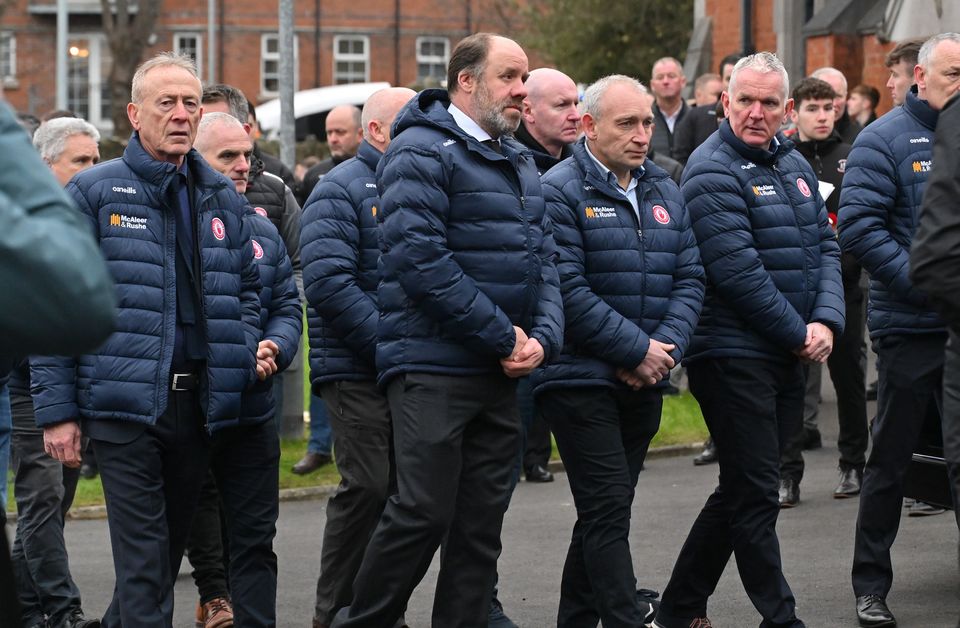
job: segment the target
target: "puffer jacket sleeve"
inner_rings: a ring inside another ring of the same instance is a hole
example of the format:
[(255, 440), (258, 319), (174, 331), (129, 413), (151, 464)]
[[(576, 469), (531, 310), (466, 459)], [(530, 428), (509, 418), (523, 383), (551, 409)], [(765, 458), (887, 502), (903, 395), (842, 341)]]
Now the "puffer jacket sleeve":
[(277, 361), (278, 370), (282, 371), (286, 369), (298, 353), (303, 324), (300, 298), (294, 278), (293, 267), (282, 240), (278, 235), (276, 239), (278, 258), (275, 262), (274, 284), (271, 291), (272, 295), (263, 337), (273, 341), (278, 345), (280, 351)]
[(682, 190), (699, 248), (706, 275), (719, 296), (760, 334), (788, 351), (792, 351), (802, 346), (806, 337), (806, 322), (776, 286), (763, 264), (755, 247), (746, 205), (736, 178), (717, 161), (704, 161), (695, 165), (685, 176)]
[(818, 226), (821, 237), (820, 242), (821, 261), (820, 276), (816, 297), (809, 322), (820, 322), (830, 328), (836, 337), (842, 334), (845, 326), (845, 306), (842, 276), (840, 266), (840, 250), (835, 232), (829, 223), (826, 205), (818, 191), (817, 198), (819, 208), (818, 217)]
[(386, 266), (385, 272), (395, 276), (407, 296), (419, 305), (422, 311), (474, 352), (505, 358), (511, 354), (516, 343), (516, 336), (509, 318), (476, 284), (459, 266), (446, 242), (446, 226), (449, 209), (444, 169), (436, 152), (412, 146), (405, 146), (396, 151), (388, 151), (380, 164), (378, 186), (382, 192), (383, 220), (381, 230), (382, 263)]
[(358, 284), (360, 252), (360, 225), (356, 210), (346, 189), (335, 182), (324, 179), (317, 186), (304, 210), (301, 234), (301, 244), (304, 278), (304, 287), (308, 303), (349, 347), (371, 364), (374, 364), (379, 312), (376, 302)]
[(241, 226), (242, 250), (242, 260), (240, 292), (239, 296), (241, 313), (241, 321), (243, 325), (248, 348), (251, 354), (250, 384), (256, 380), (256, 353), (262, 333), (260, 329), (260, 305), (259, 293), (262, 286), (258, 270), (254, 261), (254, 255), (250, 229), (246, 221), (240, 221)]
[(677, 206), (683, 208), (680, 214), (681, 236), (679, 240), (679, 247), (676, 251), (676, 269), (674, 273), (672, 289), (667, 310), (658, 327), (651, 335), (655, 340), (675, 345), (675, 349), (670, 355), (677, 364), (682, 359), (698, 322), (705, 291), (705, 278), (699, 251), (688, 213), (683, 206), (682, 196), (676, 186), (671, 185)]
[(299, 294), (303, 294), (303, 285), (300, 246), (301, 214), (301, 209), (293, 192), (289, 187), (285, 187), (285, 195), (283, 211), (280, 222), (281, 235), (293, 269), (295, 283)]
[(896, 241), (887, 227), (887, 223), (895, 206), (898, 190), (897, 164), (886, 141), (876, 133), (866, 129), (858, 137), (848, 159), (841, 192), (838, 219), (839, 238), (842, 249), (854, 255), (873, 280), (881, 282), (893, 295), (918, 307), (926, 307), (926, 297), (914, 287), (909, 277), (909, 250)]
[(544, 362), (548, 362), (552, 356), (558, 355), (562, 347), (564, 322), (563, 305), (557, 268), (558, 254), (553, 232), (553, 227), (547, 212), (545, 210), (542, 225), (542, 238), (540, 243), (541, 275), (539, 288), (537, 309), (529, 336), (536, 338), (544, 349)]
[(619, 313), (592, 290), (586, 277), (584, 245), (576, 214), (577, 200), (564, 195), (564, 191), (545, 181), (543, 187), (548, 214), (554, 228), (554, 236), (559, 253), (557, 267), (560, 284), (563, 296), (566, 342), (575, 345), (580, 349), (623, 368), (634, 368), (642, 362), (649, 347), (649, 337), (639, 326)]

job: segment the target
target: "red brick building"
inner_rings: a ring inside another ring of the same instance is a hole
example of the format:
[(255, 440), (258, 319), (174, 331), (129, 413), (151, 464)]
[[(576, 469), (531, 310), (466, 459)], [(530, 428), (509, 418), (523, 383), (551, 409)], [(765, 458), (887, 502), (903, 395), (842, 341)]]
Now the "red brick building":
[[(493, 0), (466, 0), (443, 2), (420, 0), (302, 0), (294, 3), (296, 89), (350, 82), (387, 81), (395, 85), (409, 85), (442, 78), (451, 49), (464, 35), (482, 30), (505, 31), (504, 3)], [(0, 68), (7, 100), (19, 110), (39, 115), (56, 107), (56, 0), (12, 0), (4, 13), (0, 27)], [(213, 80), (238, 86), (255, 104), (275, 97), (278, 87), (278, 3), (249, 0), (216, 0)], [(101, 25), (101, 13), (99, 0), (69, 0), (68, 106), (104, 130), (110, 129), (110, 105), (105, 82), (111, 59)], [(196, 57), (203, 79), (210, 80), (208, 21), (208, 3), (200, 1), (165, 0), (146, 55), (165, 50), (185, 51)]]

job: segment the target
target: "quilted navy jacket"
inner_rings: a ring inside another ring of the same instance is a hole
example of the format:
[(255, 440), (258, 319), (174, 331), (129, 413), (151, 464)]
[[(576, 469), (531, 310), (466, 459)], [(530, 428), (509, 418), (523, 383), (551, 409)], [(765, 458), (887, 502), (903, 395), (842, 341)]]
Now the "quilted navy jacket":
[(774, 152), (747, 145), (736, 137), (726, 120), (714, 134), (692, 154), (688, 162), (681, 187), (699, 247), (707, 279), (706, 294), (700, 321), (687, 354), (688, 362), (707, 357), (745, 357), (785, 361), (793, 359), (791, 352), (804, 344), (808, 322), (821, 322), (839, 336), (844, 328), (844, 304), (837, 242), (810, 166), (782, 134), (777, 134), (778, 146)]
[[(259, 213), (248, 205), (243, 220), (250, 231), (253, 258), (257, 268), (262, 288), (259, 293), (261, 307), (259, 325), (262, 340), (271, 340), (278, 345), (280, 352), (276, 360), (279, 373), (285, 370), (299, 352), (302, 327), (302, 311), (292, 263), (278, 229), (269, 218)], [(262, 381), (258, 380), (243, 393), (241, 423), (258, 423), (273, 419), (276, 407), (273, 389), (273, 377)]]
[(305, 205), (301, 228), (301, 245), (305, 292), (307, 296), (311, 378), (315, 387), (324, 381), (371, 380), (376, 378), (375, 357), (379, 311), (376, 299), (378, 278), (377, 265), (380, 252), (376, 216), (378, 201), (375, 172), (382, 153), (363, 140), (356, 157), (340, 163), (319, 181)]
[(376, 359), (381, 385), (398, 373), (414, 371), (461, 375), (501, 372), (499, 360), (510, 355), (515, 345), (514, 324), (543, 345), (547, 361), (559, 351), (562, 339), (563, 313), (556, 267), (556, 250), (547, 222), (540, 182), (531, 153), (512, 138), (502, 138), (502, 155), (461, 130), (447, 110), (449, 99), (445, 90), (426, 90), (413, 99), (399, 114), (394, 125), (394, 138), (377, 169), (380, 198), (381, 250), (378, 301), (381, 308)]
[(945, 325), (929, 304), (925, 295), (915, 287), (909, 277), (909, 253), (914, 234), (919, 224), (919, 214), (925, 186), (932, 164), (934, 132), (939, 113), (917, 97), (915, 86), (901, 107), (896, 107), (860, 132), (849, 155), (840, 198), (839, 221), (839, 238), (844, 251), (852, 253), (870, 275), (868, 326), (872, 338), (893, 334), (911, 334), (945, 331)]
[[(96, 352), (72, 358), (37, 358), (31, 361), (31, 383), (38, 426), (82, 419), (117, 419), (153, 424), (167, 407), (176, 315), (175, 244), (175, 165), (153, 159), (143, 148), (135, 132), (121, 158), (102, 163), (76, 175), (66, 189), (90, 223), (117, 289), (118, 313), (115, 331)], [(202, 277), (202, 303), (208, 349), (205, 384), (201, 397), (209, 431), (238, 422), (242, 392), (255, 378), (255, 352), (259, 337), (259, 282), (248, 229), (242, 219), (246, 204), (228, 179), (211, 169), (193, 149), (186, 157), (195, 185), (194, 201)]]
[(704, 274), (690, 222), (678, 187), (665, 171), (647, 159), (636, 189), (640, 220), (627, 199), (599, 173), (582, 140), (573, 147), (573, 156), (547, 172), (542, 179), (547, 208), (559, 254), (558, 271), (563, 296), (565, 325), (563, 353), (549, 365), (536, 370), (531, 379), (536, 392), (562, 386), (620, 386), (616, 368), (634, 368), (644, 359), (651, 338), (677, 346), (671, 356), (679, 362), (696, 327), (704, 293)]

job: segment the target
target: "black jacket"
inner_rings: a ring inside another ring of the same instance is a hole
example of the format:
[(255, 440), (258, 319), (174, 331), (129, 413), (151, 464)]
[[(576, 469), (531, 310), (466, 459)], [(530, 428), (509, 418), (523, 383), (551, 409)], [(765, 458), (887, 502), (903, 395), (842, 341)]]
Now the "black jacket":
[(554, 157), (529, 133), (522, 121), (519, 127), (515, 134), (515, 139), (528, 148), (532, 152), (538, 172), (541, 176), (565, 159), (573, 155), (571, 145), (565, 145), (562, 150), (559, 158)]
[(694, 150), (698, 147), (718, 129), (719, 119), (716, 112), (721, 105), (718, 101), (715, 105), (691, 107), (687, 114), (680, 119), (675, 126), (673, 137), (673, 149), (672, 158), (685, 165), (687, 160)]
[(687, 104), (685, 100), (681, 100), (681, 106), (674, 127), (674, 131), (671, 132), (664, 116), (656, 102), (653, 105), (653, 112), (655, 120), (655, 126), (653, 136), (650, 141), (650, 144), (659, 154), (673, 157), (675, 132), (677, 127), (687, 115), (691, 109)]
[(910, 256), (910, 276), (916, 287), (928, 295), (931, 303), (947, 322), (954, 333), (960, 332), (960, 212), (957, 207), (960, 194), (960, 100), (954, 96), (941, 111), (935, 133), (932, 171), (927, 183), (920, 211), (919, 226), (914, 238)]
[(336, 160), (331, 157), (316, 164), (306, 171), (302, 180), (298, 185), (296, 195), (298, 203), (301, 207), (305, 206), (313, 190), (321, 178), (341, 162), (346, 160)]
[[(299, 243), (300, 237), (300, 206), (297, 202), (291, 189), (281, 178), (267, 170), (264, 162), (254, 158), (251, 164), (248, 187), (244, 195), (256, 212), (267, 217), (277, 229), (281, 236), (295, 272), (299, 277), (300, 265)], [(297, 279), (298, 287), (301, 282)]]
[(657, 153), (652, 146), (648, 149), (647, 160), (651, 161), (664, 170), (676, 184), (680, 184), (683, 172), (683, 165), (676, 160), (668, 156)]

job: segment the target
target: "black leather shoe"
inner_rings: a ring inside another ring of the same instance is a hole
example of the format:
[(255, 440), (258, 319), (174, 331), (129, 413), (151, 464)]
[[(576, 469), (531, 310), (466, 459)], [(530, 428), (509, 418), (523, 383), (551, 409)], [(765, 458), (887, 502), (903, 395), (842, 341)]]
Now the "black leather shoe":
[(100, 628), (101, 624), (100, 619), (94, 619), (86, 618), (82, 610), (76, 607), (70, 614), (63, 625), (66, 628)]
[(313, 472), (333, 461), (329, 454), (323, 454), (307, 452), (304, 457), (293, 466), (292, 471), (294, 474), (303, 475)]
[(865, 595), (856, 598), (857, 615), (860, 626), (869, 628), (890, 627), (894, 627), (898, 624), (887, 606), (884, 598), (878, 595)]
[(797, 481), (791, 478), (781, 478), (780, 483), (778, 497), (779, 504), (781, 508), (792, 508), (798, 505), (800, 501), (799, 494), (799, 485)]
[(704, 449), (699, 455), (694, 458), (693, 463), (697, 466), (703, 466), (717, 462), (718, 456), (716, 446), (712, 438), (709, 438), (704, 444)]
[(95, 478), (98, 474), (98, 467), (95, 460), (90, 462), (83, 461), (81, 465), (79, 473), (82, 478), (87, 479), (91, 479)]
[(807, 451), (819, 449), (822, 447), (822, 438), (818, 429), (810, 429), (804, 428), (803, 450)]
[(555, 481), (554, 480), (553, 474), (546, 468), (542, 465), (537, 464), (525, 471), (525, 477), (527, 482), (546, 483)]
[(839, 482), (833, 493), (833, 497), (839, 499), (848, 498), (856, 496), (860, 493), (862, 480), (862, 470), (855, 468), (841, 468)]

